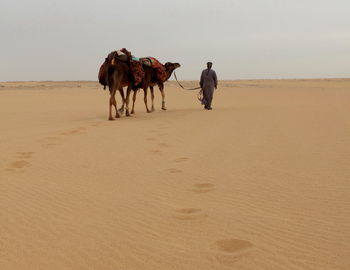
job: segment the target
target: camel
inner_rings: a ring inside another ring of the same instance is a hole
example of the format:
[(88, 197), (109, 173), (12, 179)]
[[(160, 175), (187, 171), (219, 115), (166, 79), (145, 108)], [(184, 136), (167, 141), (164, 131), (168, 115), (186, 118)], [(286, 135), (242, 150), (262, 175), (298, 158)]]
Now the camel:
[[(116, 111), (116, 118), (119, 118), (121, 113), (124, 111), (125, 98), (123, 90), (123, 87), (127, 86), (129, 90), (132, 80), (132, 76), (128, 62), (118, 57), (116, 52), (112, 52), (106, 57), (104, 62), (100, 68), (98, 76), (99, 81), (104, 87), (108, 86), (110, 94), (109, 107), (109, 120), (115, 120), (112, 116), (112, 106), (114, 106)], [(117, 105), (115, 97), (116, 91), (119, 91), (122, 98), (123, 102), (121, 109), (117, 110)]]
[[(166, 78), (162, 81), (157, 78), (157, 70), (146, 65), (142, 65), (145, 72), (145, 74), (140, 84), (136, 86), (132, 85), (133, 81), (133, 77), (129, 63), (130, 59), (128, 55), (122, 58), (114, 51), (109, 54), (100, 68), (98, 76), (100, 82), (104, 87), (109, 86), (110, 95), (109, 120), (114, 120), (112, 116), (112, 106), (114, 106), (116, 111), (116, 118), (120, 117), (119, 113), (123, 113), (125, 106), (126, 108), (126, 116), (130, 116), (129, 109), (129, 97), (132, 89), (134, 90), (133, 99), (133, 104), (131, 114), (133, 114), (136, 99), (137, 89), (142, 88), (144, 92), (144, 101), (147, 113), (154, 111), (154, 93), (153, 86), (158, 85), (162, 95), (162, 109), (166, 111), (165, 105), (164, 82), (169, 79), (173, 71), (180, 66), (180, 64), (167, 62), (165, 65)], [(122, 107), (118, 110), (115, 97), (116, 91), (119, 91), (123, 101)], [(152, 106), (151, 111), (148, 107), (147, 100), (147, 90), (149, 86), (151, 90), (152, 102)], [(127, 86), (127, 94), (125, 98), (123, 88)]]
[[(166, 111), (165, 103), (164, 82), (168, 80), (172, 74), (175, 69), (181, 66), (179, 63), (174, 63), (168, 62), (164, 64), (167, 75), (166, 79), (163, 81), (159, 80), (157, 76), (157, 71), (153, 68), (143, 64), (143, 68), (145, 72), (145, 75), (141, 83), (141, 87), (144, 91), (144, 100), (147, 112), (151, 112), (154, 111), (154, 86), (157, 84), (162, 96), (162, 109)], [(147, 90), (149, 86), (151, 93), (152, 106), (150, 111), (148, 108), (147, 101)], [(130, 90), (128, 89), (126, 96), (126, 115), (129, 116), (129, 100)], [(133, 103), (132, 107), (131, 114), (134, 114), (134, 109), (136, 98), (136, 90), (133, 95)]]

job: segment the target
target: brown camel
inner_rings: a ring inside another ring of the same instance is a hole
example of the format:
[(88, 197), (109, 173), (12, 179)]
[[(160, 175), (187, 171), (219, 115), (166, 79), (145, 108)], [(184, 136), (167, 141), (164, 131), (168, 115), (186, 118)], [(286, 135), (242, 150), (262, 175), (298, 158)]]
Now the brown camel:
[[(104, 87), (108, 86), (110, 94), (109, 107), (109, 120), (115, 120), (112, 116), (112, 106), (114, 106), (116, 111), (116, 118), (120, 117), (119, 111), (121, 114), (124, 110), (125, 98), (123, 90), (123, 87), (127, 86), (129, 89), (132, 81), (132, 76), (128, 62), (124, 59), (118, 56), (116, 52), (111, 52), (105, 59), (105, 61), (100, 68), (98, 76), (99, 81)], [(123, 106), (118, 112), (117, 105), (115, 95), (117, 91), (119, 91), (123, 101)]]
[[(165, 70), (167, 75), (165, 80), (163, 81), (159, 80), (157, 76), (157, 71), (153, 68), (143, 64), (143, 68), (145, 72), (145, 75), (141, 83), (141, 87), (144, 91), (144, 100), (147, 112), (151, 112), (154, 111), (154, 91), (153, 86), (158, 85), (160, 91), (162, 96), (162, 109), (166, 111), (165, 103), (164, 82), (168, 80), (175, 69), (181, 66), (179, 63), (174, 63), (168, 62), (163, 66), (165, 66)], [(151, 95), (152, 105), (151, 110), (148, 109), (147, 100), (147, 91), (148, 87), (149, 87), (151, 91)], [(126, 96), (126, 114), (129, 115), (129, 100), (130, 90), (128, 89)], [(134, 113), (134, 109), (136, 98), (136, 90), (133, 95), (133, 103), (131, 113), (132, 114)]]

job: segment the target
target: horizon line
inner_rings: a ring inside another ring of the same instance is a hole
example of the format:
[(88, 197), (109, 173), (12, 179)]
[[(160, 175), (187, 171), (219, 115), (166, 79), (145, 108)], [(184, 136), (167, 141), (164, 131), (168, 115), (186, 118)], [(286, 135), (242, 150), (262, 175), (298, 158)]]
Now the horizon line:
[[(236, 79), (220, 79), (217, 81), (244, 81), (265, 80), (323, 80), (328, 79), (326, 80), (346, 79), (350, 79), (350, 77), (296, 77), (294, 78), (255, 78), (247, 79), (249, 78), (243, 79), (240, 78)], [(0, 83), (4, 83), (23, 82), (97, 82), (98, 84), (98, 80), (81, 80), (77, 79), (79, 80), (18, 80), (0, 81)], [(185, 80), (178, 80), (184, 82), (188, 82), (199, 81), (198, 79), (189, 79)], [(168, 80), (165, 82), (175, 82), (177, 81), (173, 79), (172, 80)]]

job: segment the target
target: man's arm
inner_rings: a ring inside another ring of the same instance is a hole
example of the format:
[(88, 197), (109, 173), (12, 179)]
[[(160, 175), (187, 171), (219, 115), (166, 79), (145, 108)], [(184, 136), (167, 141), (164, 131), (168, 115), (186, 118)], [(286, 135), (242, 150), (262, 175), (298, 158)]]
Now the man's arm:
[(200, 79), (200, 83), (199, 83), (201, 88), (203, 88), (203, 82), (204, 78), (203, 77), (203, 73), (202, 71)]
[(216, 90), (217, 88), (217, 82), (218, 84), (217, 80), (217, 76), (215, 71), (213, 72), (213, 76), (215, 87)]

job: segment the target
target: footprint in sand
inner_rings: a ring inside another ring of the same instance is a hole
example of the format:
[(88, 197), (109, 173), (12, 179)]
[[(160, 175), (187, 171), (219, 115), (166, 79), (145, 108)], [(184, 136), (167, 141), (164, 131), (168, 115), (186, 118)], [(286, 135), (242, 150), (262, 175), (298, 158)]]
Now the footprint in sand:
[(174, 162), (179, 163), (184, 162), (188, 160), (189, 159), (185, 157), (182, 157), (175, 159)]
[(156, 149), (155, 150), (151, 150), (152, 153), (157, 154), (162, 154), (163, 152), (163, 151)]
[(169, 147), (169, 145), (165, 143), (159, 143), (158, 145), (162, 147)]
[(24, 160), (17, 160), (19, 161), (15, 161), (11, 163), (11, 168), (18, 169), (24, 168), (25, 167), (30, 166), (30, 163), (28, 161)]
[(176, 173), (182, 173), (183, 171), (179, 169), (175, 168), (170, 168), (165, 170), (167, 171), (167, 172), (175, 174)]
[(18, 160), (13, 162), (12, 162), (8, 168), (6, 168), (6, 171), (12, 171), (12, 172), (16, 171), (20, 171), (20, 170), (25, 168), (31, 166), (30, 162), (29, 162), (25, 160)]
[(243, 251), (249, 249), (253, 247), (253, 244), (250, 242), (245, 240), (235, 239), (222, 239), (224, 240), (219, 240), (215, 242), (216, 248), (220, 251), (228, 253), (235, 253)]
[(215, 189), (215, 185), (214, 185), (210, 183), (198, 183), (200, 184), (195, 184), (193, 189), (191, 190), (195, 193), (206, 193), (214, 190)]
[(22, 159), (27, 159), (31, 158), (34, 153), (35, 152), (18, 152), (17, 151), (16, 156)]
[(204, 218), (207, 216), (201, 209), (195, 208), (181, 208), (176, 210), (175, 209), (176, 215), (173, 217), (180, 220), (192, 220)]
[(16, 158), (17, 160), (12, 162), (6, 170), (9, 171), (15, 171), (19, 169), (22, 169), (31, 165), (28, 159), (30, 159), (34, 153), (35, 152), (17, 152), (16, 154)]
[(146, 138), (147, 141), (155, 141), (155, 138), (151, 137)]
[(39, 140), (39, 144), (40, 142), (42, 146), (46, 148), (58, 145), (58, 144), (60, 141), (60, 139), (56, 137), (49, 137)]
[(83, 132), (87, 129), (86, 128), (80, 127), (81, 128), (72, 129), (65, 132), (61, 133), (61, 135), (74, 135), (81, 134), (85, 134), (85, 132)]
[(216, 250), (214, 257), (215, 261), (221, 264), (228, 265), (226, 266), (231, 266), (237, 262), (239, 260), (244, 257), (249, 255), (249, 251), (253, 248), (253, 244), (250, 242), (245, 240), (237, 239), (223, 239), (215, 242), (212, 249)]

